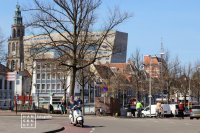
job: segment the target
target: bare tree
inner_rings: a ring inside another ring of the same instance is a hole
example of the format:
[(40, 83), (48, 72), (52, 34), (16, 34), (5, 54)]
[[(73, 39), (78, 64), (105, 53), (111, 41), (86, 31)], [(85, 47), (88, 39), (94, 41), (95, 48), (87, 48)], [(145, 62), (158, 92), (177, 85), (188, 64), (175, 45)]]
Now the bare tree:
[(173, 94), (176, 88), (176, 87), (175, 83), (176, 84), (175, 80), (177, 77), (177, 76), (180, 72), (180, 62), (178, 57), (174, 58), (176, 59), (170, 60), (170, 55), (168, 50), (165, 55), (162, 59), (161, 61), (162, 61), (161, 67), (162, 67), (161, 71), (160, 75), (161, 73), (160, 83), (160, 87), (163, 94), (164, 92), (162, 91), (166, 90), (167, 96), (167, 101), (169, 104), (170, 100), (171, 94)]
[(189, 81), (190, 83), (189, 79), (190, 81), (191, 69), (191, 65), (190, 63), (187, 69), (185, 66), (181, 68), (181, 69), (178, 80), (177, 85), (178, 83), (178, 92), (182, 94), (184, 98), (184, 105), (186, 105), (186, 98), (188, 93), (189, 95)]
[[(64, 113), (66, 113), (66, 109), (65, 111), (67, 105), (66, 104), (66, 93), (69, 87), (69, 85), (67, 83), (67, 79), (70, 74), (70, 69), (69, 67), (60, 65), (60, 63), (55, 61), (54, 63), (56, 67), (53, 68), (53, 70), (52, 74), (56, 74), (57, 75), (57, 79), (60, 81), (62, 89), (64, 90), (64, 98), (63, 96), (64, 104)], [(52, 62), (51, 63), (52, 65)]]
[[(27, 12), (33, 16), (27, 24), (27, 26), (32, 28), (36, 30), (36, 32), (40, 31), (40, 33), (36, 35), (33, 35), (33, 37), (40, 36), (47, 36), (50, 40), (46, 42), (41, 42), (34, 45), (35, 48), (42, 47), (48, 47), (48, 49), (42, 50), (39, 52), (45, 52), (52, 49), (57, 52), (58, 59), (62, 65), (67, 66), (71, 68), (71, 76), (70, 91), (70, 95), (74, 95), (75, 81), (76, 74), (78, 70), (82, 69), (92, 64), (99, 58), (105, 57), (105, 55), (100, 57), (98, 54), (99, 50), (112, 51), (113, 47), (109, 41), (108, 38), (113, 35), (112, 30), (117, 26), (129, 18), (131, 16), (127, 13), (122, 13), (117, 9), (109, 12), (108, 20), (103, 23), (99, 29), (104, 32), (98, 32), (98, 38), (93, 36), (97, 33), (92, 32), (95, 30), (94, 28), (97, 21), (97, 15), (95, 14), (98, 8), (102, 4), (101, 0), (54, 0), (50, 2), (49, 1), (45, 3), (38, 0), (34, 0), (34, 5), (28, 8), (23, 11), (29, 11)], [(53, 33), (58, 34), (59, 38), (60, 39), (53, 37)], [(107, 48), (102, 49), (102, 44), (107, 45)], [(83, 62), (83, 60), (87, 60), (87, 62)]]
[[(111, 96), (112, 95), (115, 99), (115, 96), (117, 96), (117, 98), (121, 101), (122, 98), (122, 103), (124, 108), (125, 102), (125, 92), (130, 88), (131, 84), (128, 80), (127, 77), (126, 73), (118, 72), (114, 72), (115, 74), (109, 79), (110, 81), (110, 86), (108, 94), (109, 92)], [(121, 95), (118, 95), (119, 94)]]
[(146, 79), (147, 79), (147, 77), (146, 73), (143, 68), (144, 64), (143, 59), (141, 58), (143, 58), (139, 50), (140, 49), (136, 49), (135, 53), (133, 54), (132, 55), (130, 59), (131, 62), (133, 62), (133, 67), (132, 71), (133, 71), (132, 75), (133, 77), (132, 79), (133, 87), (136, 88), (136, 99), (141, 100), (140, 93), (140, 92), (145, 91), (141, 89), (144, 89), (143, 84), (144, 84)]
[(194, 72), (193, 72), (191, 76), (190, 89), (191, 89), (190, 92), (191, 90), (190, 97), (191, 97), (195, 96), (193, 97), (197, 98), (198, 105), (200, 102), (200, 69), (199, 71), (200, 67), (200, 62), (199, 61), (197, 62), (196, 63), (194, 68), (196, 68)]
[(6, 61), (6, 55), (4, 46), (5, 38), (0, 28), (0, 63), (5, 63)]
[(90, 71), (90, 67), (86, 67), (82, 69), (77, 72), (76, 81), (80, 84), (81, 88), (81, 96), (83, 101), (82, 106), (83, 114), (85, 114), (84, 106), (85, 92), (85, 86), (88, 85), (89, 93), (88, 91), (89, 95), (89, 101), (90, 99), (90, 80), (91, 82), (94, 76), (94, 73)]

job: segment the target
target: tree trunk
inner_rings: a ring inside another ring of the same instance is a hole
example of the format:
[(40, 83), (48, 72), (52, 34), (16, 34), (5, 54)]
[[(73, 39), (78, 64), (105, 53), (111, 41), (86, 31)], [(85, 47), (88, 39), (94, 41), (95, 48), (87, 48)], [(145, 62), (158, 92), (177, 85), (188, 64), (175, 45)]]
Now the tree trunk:
[(82, 81), (81, 79), (82, 83), (81, 82), (82, 86), (81, 84), (82, 88), (82, 92), (81, 97), (82, 95), (82, 102), (83, 100), (82, 104), (82, 108), (83, 116), (85, 114), (84, 105), (84, 93), (85, 87), (84, 89), (85, 83), (84, 85), (85, 81), (83, 73), (83, 70), (81, 70), (81, 75)]
[(66, 86), (64, 89), (64, 112), (66, 115), (66, 105), (67, 107), (66, 102)]
[(171, 103), (170, 102), (170, 89), (171, 89), (169, 84), (167, 82), (167, 104)]
[(139, 83), (137, 81), (136, 93), (136, 98), (139, 102), (140, 101), (139, 92)]
[(77, 71), (76, 67), (72, 67), (72, 71), (70, 81), (70, 96), (74, 96), (75, 83), (76, 73)]
[(88, 86), (88, 92), (89, 90), (88, 97), (88, 102), (91, 103), (91, 81), (89, 79)]
[(82, 108), (83, 116), (85, 114), (84, 105), (84, 86), (82, 86), (82, 93), (81, 91), (82, 95), (81, 93), (82, 101), (83, 101), (82, 104)]
[(186, 94), (184, 94), (184, 106), (186, 106)]
[(197, 100), (198, 98), (198, 106), (200, 103), (200, 93), (198, 89)]

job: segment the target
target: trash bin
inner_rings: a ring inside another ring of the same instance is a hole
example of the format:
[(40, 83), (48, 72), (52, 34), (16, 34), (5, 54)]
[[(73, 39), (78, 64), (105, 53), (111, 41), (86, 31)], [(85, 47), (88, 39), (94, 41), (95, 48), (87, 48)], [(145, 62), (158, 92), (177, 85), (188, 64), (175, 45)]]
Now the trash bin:
[(131, 117), (132, 115), (132, 113), (131, 112), (127, 112), (127, 117)]
[(126, 118), (127, 114), (127, 110), (123, 108), (121, 108), (120, 111), (121, 116), (125, 116)]

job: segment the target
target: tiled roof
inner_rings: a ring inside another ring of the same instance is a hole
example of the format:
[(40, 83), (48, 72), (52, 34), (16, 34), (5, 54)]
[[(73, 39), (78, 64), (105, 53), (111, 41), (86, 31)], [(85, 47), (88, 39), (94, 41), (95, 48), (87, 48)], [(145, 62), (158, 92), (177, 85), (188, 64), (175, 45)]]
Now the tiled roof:
[(18, 73), (24, 76), (31, 77), (31, 74), (27, 71), (29, 70), (23, 70), (25, 71), (21, 71)]
[(154, 56), (144, 56), (144, 63), (145, 65), (149, 65), (150, 63), (151, 60), (151, 64), (158, 65), (158, 64), (160, 61), (158, 57)]
[(7, 67), (2, 64), (0, 64), (0, 74), (5, 74), (6, 72), (10, 72), (11, 70)]
[(98, 73), (102, 79), (108, 79), (112, 76), (114, 75), (114, 74), (108, 66), (102, 65), (94, 65)]

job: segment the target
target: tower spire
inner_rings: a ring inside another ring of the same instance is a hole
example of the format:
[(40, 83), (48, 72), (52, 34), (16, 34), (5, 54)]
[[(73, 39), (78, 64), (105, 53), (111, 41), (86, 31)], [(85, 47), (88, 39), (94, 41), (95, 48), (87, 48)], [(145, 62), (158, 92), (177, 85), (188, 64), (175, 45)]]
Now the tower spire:
[(165, 54), (164, 51), (163, 42), (163, 38), (161, 36), (161, 44), (160, 55), (162, 59), (164, 55)]
[(14, 20), (14, 24), (22, 24), (22, 18), (21, 13), (20, 6), (18, 2), (19, 1), (17, 1), (15, 13)]
[[(23, 42), (24, 30), (24, 26), (22, 20), (21, 12), (19, 2), (18, 4), (18, 0), (17, 2), (15, 11), (14, 20), (14, 24), (11, 26), (12, 30), (12, 35), (8, 41), (8, 57), (7, 61), (8, 61), (7, 65), (10, 70), (15, 71), (22, 71), (24, 67), (24, 46)], [(13, 52), (14, 51), (16, 52)]]

